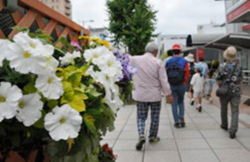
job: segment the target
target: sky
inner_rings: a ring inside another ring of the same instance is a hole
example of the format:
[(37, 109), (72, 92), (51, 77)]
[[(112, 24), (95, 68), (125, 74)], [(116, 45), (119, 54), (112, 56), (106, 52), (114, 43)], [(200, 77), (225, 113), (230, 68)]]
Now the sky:
[[(224, 1), (206, 0), (147, 0), (154, 10), (158, 11), (156, 17), (157, 17), (156, 28), (155, 33), (166, 34), (193, 34), (197, 33), (197, 27), (198, 25), (214, 23), (215, 24), (223, 24), (225, 21), (225, 12)], [(73, 21), (84, 25), (85, 29), (86, 28), (108, 27), (108, 17), (106, 4), (106, 0), (72, 0)], [(90, 20), (94, 20), (94, 22), (89, 22)]]

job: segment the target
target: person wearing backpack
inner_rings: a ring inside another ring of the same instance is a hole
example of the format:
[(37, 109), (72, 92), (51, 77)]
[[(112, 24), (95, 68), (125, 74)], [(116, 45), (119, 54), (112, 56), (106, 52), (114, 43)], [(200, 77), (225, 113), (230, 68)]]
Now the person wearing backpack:
[(187, 61), (179, 56), (181, 53), (181, 48), (179, 44), (174, 44), (172, 48), (173, 54), (174, 55), (171, 59), (167, 61), (166, 66), (166, 70), (172, 93), (173, 99), (174, 97), (174, 101), (172, 104), (172, 111), (174, 119), (174, 125), (176, 128), (185, 127), (185, 123), (184, 116), (185, 112), (184, 103), (184, 96), (186, 91), (186, 87), (187, 81), (189, 77), (189, 66)]
[(228, 130), (228, 103), (230, 103), (231, 107), (231, 123), (229, 131), (229, 136), (230, 138), (234, 138), (236, 137), (236, 133), (238, 129), (238, 125), (239, 107), (241, 95), (241, 83), (243, 79), (242, 71), (242, 67), (239, 65), (239, 61), (236, 58), (237, 49), (233, 46), (229, 46), (225, 51), (223, 55), (226, 60), (227, 61), (221, 64), (220, 65), (217, 78), (216, 78), (219, 88), (224, 87), (226, 87), (226, 91), (225, 94), (219, 94), (218, 90), (217, 89), (216, 95), (220, 98), (221, 112), (221, 128), (224, 130)]

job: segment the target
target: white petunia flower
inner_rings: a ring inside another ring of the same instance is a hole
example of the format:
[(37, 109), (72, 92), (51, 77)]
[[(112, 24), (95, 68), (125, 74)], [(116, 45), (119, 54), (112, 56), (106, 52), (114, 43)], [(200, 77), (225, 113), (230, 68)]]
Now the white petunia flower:
[(105, 97), (105, 103), (114, 111), (112, 112), (116, 112), (118, 108), (122, 108), (124, 104), (122, 100), (120, 99), (119, 94), (119, 87), (116, 85), (115, 85), (111, 88), (113, 89), (108, 89), (106, 86), (105, 89), (106, 94)]
[(118, 78), (123, 76), (122, 72), (122, 68), (123, 69), (121, 64), (116, 58), (114, 55), (106, 55), (108, 56), (103, 56), (98, 60), (99, 62), (98, 61), (98, 66), (102, 71), (102, 72), (110, 75), (111, 76), (116, 76), (117, 80), (114, 81), (117, 81), (118, 79)]
[(46, 64), (46, 61), (44, 57), (40, 56), (39, 57), (35, 51), (33, 51), (25, 50), (23, 47), (15, 43), (13, 43), (9, 45), (10, 48), (9, 53), (6, 57), (6, 59), (10, 61), (10, 67), (15, 68), (15, 70), (19, 72), (25, 74), (29, 74), (27, 73), (31, 72), (35, 74), (39, 74), (42, 73), (43, 69), (43, 68)]
[(19, 101), (16, 118), (19, 120), (17, 121), (23, 122), (24, 125), (28, 127), (32, 125), (40, 119), (42, 115), (41, 111), (43, 107), (43, 102), (39, 99), (41, 99), (41, 96), (39, 94), (35, 93), (36, 94), (32, 94), (24, 95)]
[(59, 99), (61, 95), (62, 95), (64, 91), (63, 90), (61, 79), (59, 78), (54, 74), (48, 74), (46, 75), (38, 75), (38, 78), (36, 79), (35, 86), (38, 90), (38, 91), (42, 92), (42, 93), (46, 98), (51, 99)]
[(29, 33), (24, 32), (20, 32), (14, 36), (13, 40), (18, 44), (23, 47), (24, 50), (26, 51), (30, 51), (32, 53), (39, 55), (39, 56), (48, 57), (52, 56), (52, 55), (54, 52), (54, 47), (51, 45), (44, 45), (39, 39), (35, 38), (31, 38), (28, 34)]
[(12, 43), (8, 40), (0, 40), (0, 47), (1, 51), (0, 58), (0, 67), (2, 67), (2, 63), (3, 61), (6, 57), (7, 54), (8, 56), (9, 51), (9, 47), (8, 49), (9, 45), (10, 44)]
[(64, 106), (58, 107), (58, 106), (54, 108), (52, 112), (47, 114), (44, 119), (45, 121), (44, 125), (46, 130), (48, 130), (50, 135), (53, 140), (57, 141), (62, 140), (66, 140), (70, 138), (76, 138), (81, 128), (82, 120), (82, 118), (78, 112), (70, 107), (68, 104), (62, 105)]
[(7, 82), (1, 82), (0, 85), (0, 122), (4, 119), (10, 119), (14, 117), (17, 113), (18, 105), (18, 101), (22, 96), (22, 91), (16, 86), (15, 85), (11, 86), (11, 84)]
[(74, 59), (80, 57), (80, 52), (78, 51), (74, 51), (72, 54), (68, 52), (66, 53), (64, 57), (60, 57), (59, 59), (63, 65), (65, 64), (69, 64), (69, 63), (74, 65), (75, 63)]
[(59, 61), (52, 56), (48, 57), (46, 57), (45, 60), (46, 60), (46, 64), (43, 68), (44, 72), (42, 73), (45, 74), (49, 72), (47, 71), (55, 73), (59, 64)]
[(115, 84), (114, 84), (116, 80), (115, 80), (116, 78), (115, 77), (111, 77), (109, 74), (101, 72), (98, 72), (98, 74), (96, 78), (96, 81), (101, 83), (104, 87), (109, 87), (107, 88), (113, 89), (113, 88)]
[(100, 46), (94, 49), (90, 49), (85, 51), (84, 53), (84, 57), (87, 62), (91, 59), (93, 59), (92, 62), (97, 65), (98, 65), (97, 63), (100, 57), (103, 56), (112, 55), (114, 54), (110, 51), (109, 50), (109, 49), (103, 46)]
[(97, 78), (99, 74), (99, 73), (94, 71), (94, 66), (92, 65), (91, 64), (87, 70), (86, 70), (85, 74), (90, 75), (93, 79), (97, 80)]

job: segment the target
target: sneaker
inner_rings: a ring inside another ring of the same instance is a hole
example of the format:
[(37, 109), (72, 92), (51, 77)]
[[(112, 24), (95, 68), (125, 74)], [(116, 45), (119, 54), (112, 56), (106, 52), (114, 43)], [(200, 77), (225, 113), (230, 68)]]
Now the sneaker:
[(150, 143), (154, 143), (160, 141), (160, 137), (153, 137), (155, 138), (150, 138), (149, 141)]
[(236, 133), (230, 132), (230, 138), (233, 139), (236, 137)]
[(202, 106), (199, 107), (199, 112), (203, 111), (202, 110)]
[(225, 130), (226, 131), (229, 129), (225, 126), (221, 125), (221, 129)]
[(190, 105), (192, 105), (193, 106), (195, 101), (192, 99), (190, 103)]
[(181, 127), (185, 127), (185, 123), (184, 119), (180, 119), (180, 123)]
[(175, 129), (176, 128), (180, 128), (180, 124), (179, 123), (175, 123), (177, 124), (174, 124)]
[(202, 111), (202, 107), (200, 106), (195, 108), (200, 112)]
[(137, 150), (141, 150), (146, 140), (145, 141), (145, 137), (140, 137), (138, 143), (136, 144), (136, 148)]

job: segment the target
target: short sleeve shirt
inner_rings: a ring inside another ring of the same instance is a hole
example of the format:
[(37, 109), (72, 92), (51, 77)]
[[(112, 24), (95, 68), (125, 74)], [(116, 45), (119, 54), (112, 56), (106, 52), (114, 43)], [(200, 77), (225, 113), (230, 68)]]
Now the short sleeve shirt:
[(190, 84), (193, 85), (193, 90), (196, 92), (202, 92), (203, 91), (204, 83), (204, 78), (202, 75), (201, 77), (199, 73), (195, 73), (192, 78)]

